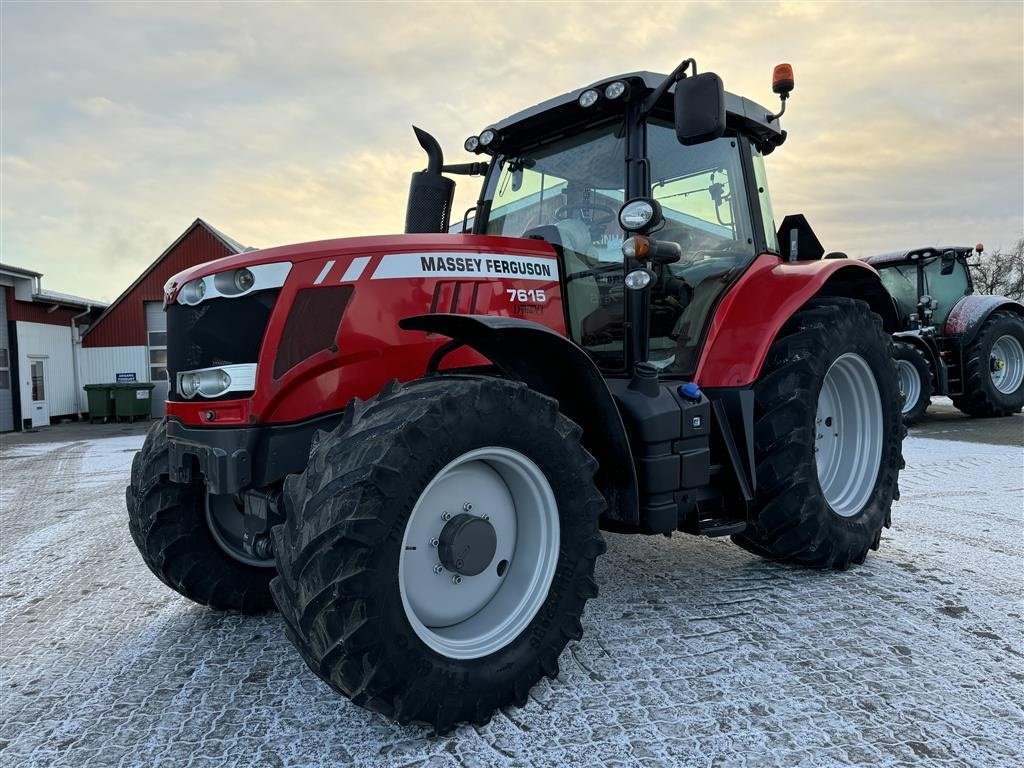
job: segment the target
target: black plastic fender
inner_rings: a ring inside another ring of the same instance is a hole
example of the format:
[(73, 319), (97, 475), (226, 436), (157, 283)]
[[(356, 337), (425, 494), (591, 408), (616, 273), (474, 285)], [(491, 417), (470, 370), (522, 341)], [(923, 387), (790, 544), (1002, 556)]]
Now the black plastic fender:
[(912, 345), (922, 352), (936, 380), (933, 395), (947, 395), (949, 391), (949, 378), (947, 362), (940, 356), (934, 335), (930, 331), (926, 334), (919, 329), (913, 329), (894, 333), (892, 338), (896, 341), (901, 341)]
[(600, 463), (594, 480), (608, 503), (607, 516), (624, 524), (639, 525), (639, 513), (636, 469), (622, 418), (602, 374), (588, 355), (570, 340), (546, 327), (531, 321), (505, 317), (438, 313), (407, 317), (398, 322), (401, 329), (441, 334), (472, 348), (490, 360), (507, 375), (523, 382), (533, 389), (558, 400), (560, 409), (583, 429), (582, 444)]
[(970, 294), (962, 298), (955, 304), (946, 321), (944, 332), (947, 336), (954, 337), (961, 349), (972, 342), (982, 326), (993, 312), (1004, 310), (1024, 316), (1024, 305), (1017, 301), (1001, 296)]

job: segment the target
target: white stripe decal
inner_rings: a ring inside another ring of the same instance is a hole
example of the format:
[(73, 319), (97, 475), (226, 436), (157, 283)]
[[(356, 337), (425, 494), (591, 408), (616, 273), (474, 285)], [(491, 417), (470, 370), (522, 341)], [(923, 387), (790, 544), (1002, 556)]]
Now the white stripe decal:
[(339, 282), (353, 282), (358, 280), (362, 274), (372, 257), (355, 257), (352, 261)]
[(335, 260), (329, 260), (325, 265), (321, 271), (319, 275), (314, 282), (314, 285), (318, 285), (321, 284), (335, 264)]
[(373, 274), (372, 279), (447, 277), (474, 277), (480, 279), (513, 279), (534, 281), (553, 282), (558, 281), (558, 268), (556, 259), (487, 253), (450, 252), (392, 254), (384, 256)]

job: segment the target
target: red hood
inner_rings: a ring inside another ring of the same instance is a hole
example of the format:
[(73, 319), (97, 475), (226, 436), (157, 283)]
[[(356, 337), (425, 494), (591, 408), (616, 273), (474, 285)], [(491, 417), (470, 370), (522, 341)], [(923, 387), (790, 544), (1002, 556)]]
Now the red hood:
[(232, 269), (260, 264), (283, 262), (295, 263), (321, 258), (357, 254), (366, 255), (383, 252), (394, 253), (425, 251), (497, 252), (530, 255), (537, 253), (539, 243), (535, 240), (478, 235), (426, 234), (399, 234), (342, 238), (279, 246), (236, 254), (188, 268), (171, 277), (164, 286), (165, 301), (173, 300), (179, 287), (193, 279)]

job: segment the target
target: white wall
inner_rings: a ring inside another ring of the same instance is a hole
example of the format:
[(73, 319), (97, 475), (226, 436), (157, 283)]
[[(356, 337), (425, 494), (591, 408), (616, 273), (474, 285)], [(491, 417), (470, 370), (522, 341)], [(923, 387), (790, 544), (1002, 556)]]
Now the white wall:
[(149, 381), (149, 372), (147, 346), (124, 346), (122, 347), (80, 347), (80, 373), (82, 385), (116, 382), (116, 373), (135, 373), (137, 382)]
[(44, 385), (46, 400), (51, 418), (78, 412), (75, 389), (71, 330), (70, 326), (43, 324), (19, 321), (15, 324), (17, 337), (19, 385), (21, 393), (21, 419), (31, 419), (32, 413), (30, 357), (46, 356)]

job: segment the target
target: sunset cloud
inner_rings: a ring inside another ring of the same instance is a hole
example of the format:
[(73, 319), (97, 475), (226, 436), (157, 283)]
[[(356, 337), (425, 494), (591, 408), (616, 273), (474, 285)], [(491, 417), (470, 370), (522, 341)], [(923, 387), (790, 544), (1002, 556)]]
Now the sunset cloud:
[[(722, 75), (728, 89), (773, 106), (769, 77), (774, 63), (790, 60), (796, 70), (797, 87), (783, 122), (790, 140), (768, 160), (776, 213), (805, 212), (827, 248), (858, 254), (937, 242), (1007, 244), (1024, 234), (1024, 7), (1020, 3), (974, 4), (440, 4), (5, 4), (2, 22), (2, 259), (43, 272), (47, 287), (111, 300), (198, 215), (244, 243), (261, 246), (331, 237), (401, 231), (409, 173), (424, 163), (409, 126), (415, 122), (438, 136), (450, 158), (461, 159), (464, 136), (536, 102), (613, 74), (640, 69), (667, 71), (687, 55)], [(477, 181), (459, 179), (458, 212), (477, 198)]]

